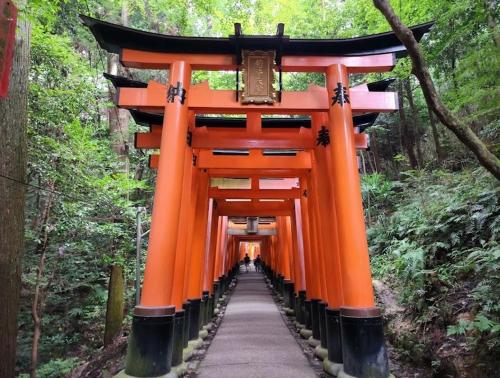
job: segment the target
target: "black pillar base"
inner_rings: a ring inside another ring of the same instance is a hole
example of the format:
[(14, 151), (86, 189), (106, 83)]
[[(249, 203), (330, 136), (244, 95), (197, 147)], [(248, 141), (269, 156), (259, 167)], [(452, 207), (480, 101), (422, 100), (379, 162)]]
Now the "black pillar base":
[(189, 336), (189, 340), (197, 340), (199, 336), (200, 322), (201, 300), (202, 299), (197, 298), (193, 299), (189, 299), (191, 305), (190, 308)]
[(320, 333), (319, 310), (318, 306), (320, 301), (322, 300), (319, 299), (312, 299), (311, 302), (311, 313), (312, 317), (311, 321), (312, 329), (312, 337), (317, 340), (320, 340)]
[(215, 305), (214, 304), (214, 296), (212, 293), (209, 298), (209, 307), (208, 312), (209, 310), (208, 317), (208, 321), (211, 322), (214, 316)]
[(207, 325), (209, 322), (211, 317), (210, 316), (210, 312), (209, 307), (210, 309), (209, 296), (209, 291), (203, 291), (202, 296), (203, 307), (202, 322), (202, 326)]
[(326, 328), (327, 338), (328, 360), (334, 363), (342, 364), (343, 359), (342, 356), (342, 340), (340, 322), (340, 310), (338, 309), (326, 308), (325, 313)]
[(292, 308), (294, 306), (293, 305), (294, 283), (289, 280), (284, 280), (283, 286), (284, 290), (283, 289), (284, 306), (288, 308)]
[(307, 300), (307, 298), (304, 302), (305, 308), (305, 313), (304, 311), (305, 317), (305, 328), (311, 330), (312, 328), (312, 321), (311, 304), (311, 300)]
[(221, 289), (221, 295), (222, 295), (226, 292), (227, 288), (226, 276), (224, 275), (220, 276), (219, 278)]
[(206, 306), (206, 302), (202, 296), (200, 304), (200, 310), (199, 325), (200, 330), (205, 323)]
[(175, 307), (171, 306), (166, 307), (150, 308), (136, 306), (134, 310), (131, 333), (129, 338), (126, 361), (125, 374), (137, 377), (145, 377), (160, 376), (169, 373), (171, 368), (174, 333), (174, 325)]
[(214, 281), (213, 286), (214, 293), (214, 297), (215, 305), (217, 304), (220, 297), (220, 282), (218, 281)]
[(185, 312), (184, 321), (183, 342), (183, 346), (185, 349), (188, 345), (189, 338), (190, 318), (190, 308), (191, 304), (188, 300), (187, 302), (183, 303), (183, 308)]
[(305, 324), (305, 309), (306, 291), (302, 290), (298, 292), (296, 310), (297, 308), (296, 315), (296, 320), (301, 324)]
[(341, 308), (340, 314), (341, 320), (343, 367), (344, 372), (355, 377), (385, 378), (389, 376), (389, 371), (386, 347), (384, 342), (383, 323), (379, 308)]
[(284, 286), (285, 280), (283, 275), (279, 275), (279, 292), (282, 298), (283, 296), (284, 298), (284, 290), (285, 290)]
[(327, 303), (322, 301), (318, 303), (319, 325), (320, 331), (320, 335), (321, 347), (326, 349), (327, 347), (327, 342), (326, 321), (326, 317), (325, 310), (327, 306)]
[(174, 322), (174, 336), (173, 341), (172, 362), (172, 366), (180, 365), (183, 361), (184, 337), (185, 310), (181, 310), (175, 313)]

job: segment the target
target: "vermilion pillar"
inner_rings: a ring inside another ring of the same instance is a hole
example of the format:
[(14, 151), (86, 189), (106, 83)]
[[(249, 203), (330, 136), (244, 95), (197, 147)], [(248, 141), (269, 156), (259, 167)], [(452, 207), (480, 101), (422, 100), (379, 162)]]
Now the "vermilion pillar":
[(290, 308), (293, 306), (293, 275), (291, 243), (291, 233), (289, 233), (288, 228), (290, 224), (288, 216), (277, 217), (278, 244), (278, 248), (280, 259), (280, 271), (283, 280), (281, 288), (285, 307)]
[(179, 214), (181, 206), (188, 121), (188, 107), (183, 97), (189, 96), (191, 73), (190, 65), (183, 61), (176, 61), (171, 65), (169, 79), (170, 96), (166, 99), (164, 120), (160, 148), (160, 152), (152, 215), (151, 229), (140, 305), (135, 307), (131, 334), (127, 351), (126, 374), (137, 377), (160, 376), (170, 372), (172, 356), (173, 324), (175, 309), (172, 299), (173, 275), (177, 245)]
[(313, 321), (312, 316), (312, 300), (318, 301), (321, 296), (320, 279), (318, 262), (315, 256), (316, 242), (314, 224), (314, 218), (311, 216), (313, 203), (311, 196), (311, 192), (309, 189), (308, 179), (304, 177), (300, 179), (300, 186), (302, 191), (302, 195), (300, 199), (300, 205), (304, 243), (304, 257), (306, 276), (306, 295), (303, 301), (304, 305), (303, 309), (304, 313), (304, 323), (307, 329), (311, 330)]
[(193, 153), (191, 147), (186, 145), (184, 174), (182, 198), (179, 220), (177, 245), (172, 293), (172, 302), (176, 308), (176, 312), (174, 324), (174, 340), (172, 356), (172, 366), (177, 366), (183, 363), (183, 350), (188, 344), (188, 337), (190, 318), (190, 304), (187, 300), (188, 275), (189, 275), (188, 269), (192, 255), (188, 249), (188, 239), (190, 244), (192, 226), (194, 222), (197, 194), (198, 174), (198, 170), (193, 167), (191, 158)]
[(295, 209), (291, 217), (289, 217), (287, 221), (290, 225), (291, 240), (292, 242), (294, 278), (294, 290), (296, 294), (299, 290), (304, 290), (305, 286), (303, 280), (303, 262), (301, 258), (301, 252), (303, 252), (302, 248), (299, 247), (299, 240), (297, 230), (297, 222), (296, 218)]
[(175, 259), (175, 265), (172, 295), (172, 302), (176, 307), (177, 310), (182, 308), (183, 303), (187, 298), (187, 290), (189, 283), (188, 279), (191, 254), (187, 246), (191, 236), (189, 231), (193, 229), (194, 213), (196, 208), (197, 186), (197, 169), (193, 169), (190, 158), (192, 153), (191, 148), (186, 148), (185, 169), (181, 207), (179, 221), (177, 247)]
[(295, 245), (297, 250), (296, 253), (297, 268), (296, 275), (296, 290), (297, 294), (301, 291), (306, 290), (305, 268), (304, 261), (304, 244), (302, 224), (302, 219), (300, 209), (300, 200), (295, 198), (294, 203), (294, 211), (292, 215), (292, 233)]
[(308, 191), (307, 182), (305, 178), (300, 178), (300, 185), (302, 192), (299, 205), (299, 210), (301, 215), (302, 227), (302, 232), (304, 251), (304, 257), (305, 275), (307, 295), (308, 299), (312, 295), (316, 295), (317, 290), (316, 286), (316, 282), (313, 278), (314, 273), (313, 271), (311, 254), (310, 249), (311, 249), (310, 232), (309, 220), (307, 206), (308, 208)]
[(214, 265), (213, 278), (214, 282), (219, 282), (220, 272), (220, 268), (221, 250), (222, 236), (221, 232), (223, 223), (223, 218), (222, 216), (218, 218), (217, 226), (215, 254)]
[(196, 209), (190, 248), (191, 257), (189, 271), (189, 276), (188, 297), (190, 304), (190, 317), (189, 340), (194, 340), (198, 338), (200, 326), (202, 309), (202, 280), (204, 272), (206, 232), (208, 209), (208, 174), (205, 172), (199, 172), (199, 179), (196, 204)]
[(200, 296), (203, 289), (203, 281), (205, 260), (206, 242), (207, 240), (206, 233), (208, 218), (208, 208), (209, 204), (208, 193), (208, 175), (204, 172), (200, 172), (198, 190), (198, 194), (196, 204), (195, 222), (193, 228), (193, 235), (190, 252), (192, 255), (190, 263), (190, 283), (188, 293), (188, 298), (196, 298)]
[[(187, 104), (181, 102), (180, 96), (176, 96), (166, 104), (160, 149), (160, 153), (154, 198), (149, 242), (140, 307), (141, 311), (150, 308), (171, 313), (172, 298), (171, 300), (178, 225), (181, 203), (186, 140), (188, 125), (188, 111)], [(177, 83), (181, 83), (184, 90), (189, 91), (191, 76), (191, 68), (186, 62), (178, 61), (172, 64), (170, 72), (170, 83), (171, 87), (177, 87)]]
[(328, 221), (329, 214), (324, 211), (325, 204), (320, 196), (318, 190), (321, 185), (324, 185), (323, 181), (326, 177), (319, 177), (317, 166), (317, 162), (313, 159), (313, 168), (308, 179), (309, 185), (309, 205), (310, 223), (312, 227), (314, 239), (313, 262), (317, 274), (318, 286), (320, 290), (317, 297), (311, 299), (311, 311), (312, 335), (314, 340), (320, 340), (321, 337), (320, 308), (325, 308), (319, 303), (326, 303), (328, 299), (327, 280), (326, 276), (327, 269), (325, 262), (325, 249), (328, 248), (329, 235), (325, 234), (325, 226)]
[(379, 310), (375, 308), (363, 211), (357, 160), (355, 150), (353, 123), (349, 92), (348, 74), (345, 66), (336, 64), (328, 67), (326, 72), (328, 94), (330, 103), (329, 115), (330, 145), (332, 156), (331, 172), (334, 186), (333, 191), (337, 221), (344, 304), (341, 308), (341, 319), (344, 372), (357, 377), (385, 377), (389, 375), (386, 351), (384, 344), (382, 321)]
[[(321, 235), (323, 234), (321, 254), (325, 269), (326, 289), (326, 296), (319, 305), (319, 319), (320, 325), (321, 347), (328, 350), (328, 360), (338, 364), (342, 363), (342, 356), (340, 322), (340, 307), (343, 303), (343, 292), (341, 282), (340, 262), (336, 222), (336, 216), (333, 197), (335, 188), (331, 182), (331, 176), (327, 156), (330, 151), (327, 144), (318, 144), (314, 150), (314, 168), (313, 177), (315, 193), (321, 206), (319, 206)], [(321, 128), (328, 124), (328, 115), (324, 113), (315, 113), (312, 118), (313, 133), (318, 133)], [(319, 357), (325, 357), (325, 352), (318, 351)]]
[[(296, 233), (297, 245), (299, 253), (299, 263), (301, 267), (300, 271), (301, 277), (301, 285), (297, 288), (296, 307), (295, 305), (296, 315), (296, 319), (299, 324), (306, 324), (306, 310), (305, 303), (307, 295), (306, 290), (310, 279), (306, 264), (306, 248), (308, 248), (308, 232), (307, 219), (304, 223), (302, 208), (302, 199), (295, 199), (294, 214)], [(302, 196), (305, 199), (304, 193)]]
[(289, 244), (287, 238), (288, 238), (288, 234), (286, 230), (286, 222), (285, 217), (278, 217), (279, 233), (278, 238), (279, 246), (280, 250), (279, 251), (281, 259), (281, 272), (283, 275), (285, 280), (290, 280), (291, 276), (291, 266), (290, 257)]
[(207, 264), (205, 268), (204, 283), (204, 290), (208, 291), (213, 294), (214, 275), (215, 257), (216, 250), (217, 246), (217, 239), (218, 217), (216, 209), (214, 209), (214, 200), (210, 198), (209, 203), (209, 227), (206, 228), (210, 230), (209, 251), (207, 260)]

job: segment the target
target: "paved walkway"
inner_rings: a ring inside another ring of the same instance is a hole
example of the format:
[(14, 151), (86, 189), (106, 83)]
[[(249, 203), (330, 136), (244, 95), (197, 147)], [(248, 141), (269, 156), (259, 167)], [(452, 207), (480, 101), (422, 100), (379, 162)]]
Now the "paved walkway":
[(265, 285), (263, 276), (259, 273), (252, 272), (246, 273), (242, 272), (238, 277), (238, 283), (228, 305), (221, 325), (200, 366), (198, 377), (203, 378), (255, 378), (259, 377), (280, 378), (313, 378), (317, 377), (309, 363), (283, 321), (277, 307)]

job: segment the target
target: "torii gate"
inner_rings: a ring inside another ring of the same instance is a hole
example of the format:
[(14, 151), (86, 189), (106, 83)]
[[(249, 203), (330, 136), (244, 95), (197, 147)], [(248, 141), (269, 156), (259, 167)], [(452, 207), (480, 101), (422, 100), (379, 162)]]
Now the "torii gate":
[[(150, 132), (136, 134), (136, 148), (160, 149), (160, 155), (152, 155), (150, 166), (158, 169), (147, 258), (141, 301), (134, 311), (125, 372), (129, 376), (141, 377), (165, 375), (182, 361), (182, 347), (198, 338), (201, 325), (207, 322), (228, 282), (238, 268), (238, 243), (243, 238), (228, 234), (229, 216), (275, 216), (277, 235), (262, 238), (262, 255), (270, 276), (287, 287), (288, 305), (296, 301), (297, 316), (327, 351), (325, 371), (358, 377), (389, 377), (380, 310), (375, 307), (362, 205), (356, 148), (367, 148), (368, 142), (362, 126), (376, 113), (397, 110), (396, 94), (369, 85), (350, 88), (348, 74), (387, 71), (393, 69), (397, 57), (405, 56), (405, 49), (392, 32), (352, 39), (328, 40), (291, 39), (283, 33), (284, 28), (281, 23), (275, 36), (243, 36), (239, 24), (235, 24), (235, 34), (227, 38), (181, 37), (148, 33), (81, 16), (101, 46), (111, 53), (119, 53), (123, 65), (136, 68), (169, 70), (168, 83), (142, 83), (109, 76), (118, 88), (117, 105), (132, 111), (134, 116), (150, 126)], [(211, 90), (207, 83), (191, 85), (192, 70), (231, 70), (237, 72), (236, 90)], [(326, 87), (310, 86), (306, 91), (292, 92), (282, 90), (281, 72), (320, 72), (326, 75)], [(248, 189), (211, 188), (210, 180), (218, 177), (248, 177), (253, 185)], [(296, 178), (299, 186), (285, 190), (260, 188), (259, 179)], [(412, 28), (418, 40), (432, 27), (430, 23)], [(240, 91), (238, 74), (243, 62), (246, 70), (244, 91)], [(244, 119), (205, 116), (205, 114), (246, 114)], [(278, 71), (279, 87), (277, 92), (272, 89), (273, 69)], [(274, 119), (264, 115), (302, 115), (302, 118)]]

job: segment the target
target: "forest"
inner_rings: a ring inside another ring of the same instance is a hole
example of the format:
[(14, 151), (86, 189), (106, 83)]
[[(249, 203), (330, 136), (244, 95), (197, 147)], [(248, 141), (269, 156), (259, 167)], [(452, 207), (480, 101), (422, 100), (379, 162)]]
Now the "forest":
[[(0, 211), (0, 223), (10, 220), (9, 204), (24, 204), (24, 218), (13, 219), (11, 228), (2, 228), (0, 277), (20, 277), (20, 297), (0, 306), (20, 307), (17, 322), (17, 346), (2, 341), (0, 351), (5, 357), (15, 348), (15, 374), (20, 377), (63, 377), (113, 343), (114, 336), (124, 340), (130, 326), (130, 311), (135, 304), (136, 218), (141, 213), (143, 231), (148, 230), (156, 171), (148, 170), (148, 156), (134, 147), (134, 133), (145, 128), (135, 123), (127, 111), (114, 108), (115, 89), (103, 76), (104, 71), (141, 81), (165, 81), (167, 72), (121, 68), (117, 56), (100, 49), (90, 32), (81, 24), (80, 14), (135, 28), (173, 35), (224, 37), (234, 33), (234, 23), (239, 21), (245, 34), (274, 34), (278, 23), (285, 23), (285, 34), (295, 38), (348, 38), (392, 30), (390, 25), (371, 0), (175, 0), (20, 0), (15, 65), (11, 83), (19, 93), (8, 102), (0, 100), (0, 130), (5, 147), (0, 155)], [(384, 312), (391, 367), (396, 377), (494, 377), (500, 367), (500, 211), (498, 179), (430, 108), (409, 57), (400, 59), (393, 72), (352, 76), (351, 81), (358, 84), (389, 78), (395, 79), (389, 89), (398, 93), (399, 111), (381, 115), (367, 131), (371, 149), (360, 152), (363, 199), (376, 297)], [(431, 21), (436, 23), (420, 44), (433, 81), (444, 107), (475, 134), (497, 161), (500, 156), (500, 3), (495, 0), (392, 0), (392, 7), (403, 23), (409, 26)], [(124, 278), (123, 324), (115, 325), (106, 320), (111, 273)], [(304, 90), (310, 82), (325, 86), (324, 74), (283, 73), (284, 90)], [(234, 89), (234, 72), (195, 72), (194, 81), (208, 80), (213, 89)], [(5, 171), (8, 148), (19, 141), (18, 169), (27, 168), (24, 176)], [(6, 257), (15, 237), (24, 238), (22, 255)], [(20, 270), (8, 273), (7, 259), (20, 260)], [(16, 282), (2, 280), (2, 290), (16, 292)], [(142, 244), (144, 262), (148, 237)]]

